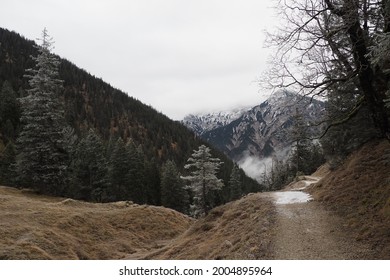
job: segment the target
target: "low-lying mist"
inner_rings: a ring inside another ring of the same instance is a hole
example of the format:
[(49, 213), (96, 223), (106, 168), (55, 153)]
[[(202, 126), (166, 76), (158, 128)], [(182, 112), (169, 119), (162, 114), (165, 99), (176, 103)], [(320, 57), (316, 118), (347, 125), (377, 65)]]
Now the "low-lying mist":
[(291, 150), (290, 146), (280, 151), (275, 152), (272, 156), (263, 158), (255, 155), (250, 155), (249, 151), (245, 151), (241, 159), (237, 162), (239, 166), (243, 169), (248, 176), (256, 180), (260, 183), (264, 182), (266, 177), (272, 170), (274, 161), (285, 161), (288, 157)]

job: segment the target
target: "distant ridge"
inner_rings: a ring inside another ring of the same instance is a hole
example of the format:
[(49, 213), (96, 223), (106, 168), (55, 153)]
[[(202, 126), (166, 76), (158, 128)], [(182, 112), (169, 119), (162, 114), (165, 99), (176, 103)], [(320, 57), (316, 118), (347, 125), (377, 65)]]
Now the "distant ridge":
[[(183, 122), (203, 139), (221, 151), (233, 160), (239, 163), (241, 167), (255, 178), (259, 177), (267, 162), (262, 161), (276, 156), (280, 159), (284, 159), (291, 148), (292, 139), (290, 134), (294, 124), (294, 118), (297, 109), (302, 115), (307, 124), (319, 122), (323, 117), (325, 109), (323, 101), (321, 101), (302, 96), (290, 91), (278, 91), (272, 95), (266, 100), (260, 104), (250, 109), (239, 111), (241, 113), (235, 114), (228, 114), (229, 118), (225, 118), (225, 122), (220, 121), (214, 116), (219, 116), (219, 113), (211, 113), (199, 115), (191, 115), (185, 118)], [(315, 133), (320, 128), (311, 126), (310, 130)]]
[(244, 107), (242, 108), (237, 108), (230, 110), (206, 113), (194, 114), (187, 115), (182, 121), (182, 123), (193, 131), (200, 136), (205, 133), (209, 131), (228, 124), (234, 120), (238, 118), (251, 108), (247, 107)]

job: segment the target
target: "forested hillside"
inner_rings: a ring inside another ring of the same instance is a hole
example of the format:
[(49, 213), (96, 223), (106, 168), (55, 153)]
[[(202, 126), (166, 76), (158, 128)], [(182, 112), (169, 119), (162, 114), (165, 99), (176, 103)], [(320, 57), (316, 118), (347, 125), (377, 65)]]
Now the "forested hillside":
[[(60, 69), (60, 77), (64, 82), (64, 90), (62, 94), (65, 102), (66, 121), (75, 128), (78, 134), (92, 128), (102, 136), (104, 140), (108, 140), (111, 136), (120, 136), (125, 141), (130, 138), (146, 147), (145, 151), (149, 157), (155, 157), (162, 161), (172, 157), (179, 163), (183, 163), (187, 160), (183, 156), (183, 152), (189, 154), (199, 143), (197, 139), (182, 126), (168, 118), (154, 109), (131, 97), (100, 79), (79, 68), (65, 59), (61, 59)], [(26, 69), (34, 68), (34, 62), (31, 57), (37, 54), (33, 41), (22, 38), (19, 34), (0, 29), (1, 48), (0, 53), (0, 85), (8, 80), (18, 97), (29, 87), (27, 79), (22, 77), (26, 74)], [(15, 123), (16, 129), (19, 123)]]
[[(59, 94), (62, 102), (66, 125), (66, 146), (63, 151), (66, 165), (59, 184), (42, 188), (28, 176), (21, 176), (17, 171), (18, 145), (17, 141), (23, 127), (21, 119), (26, 120), (26, 112), (21, 109), (21, 105), (31, 93), (31, 82), (27, 76), (27, 69), (34, 69), (39, 51), (34, 42), (26, 39), (16, 33), (0, 28), (0, 79), (1, 95), (0, 120), (1, 125), (0, 146), (1, 166), (0, 183), (34, 188), (46, 193), (94, 201), (132, 200), (136, 202), (160, 205), (162, 201), (162, 190), (161, 179), (164, 175), (162, 168), (168, 160), (176, 165), (178, 179), (184, 171), (184, 166), (191, 153), (204, 143), (180, 123), (171, 120), (151, 107), (144, 104), (76, 66), (67, 60), (59, 58), (59, 79), (63, 82)], [(213, 156), (220, 158), (223, 163), (218, 174), (226, 186), (212, 197), (216, 206), (229, 200), (229, 182), (234, 163), (218, 151), (212, 150)], [(243, 193), (262, 190), (260, 186), (254, 181), (245, 176), (244, 172), (240, 170), (240, 178)], [(191, 193), (189, 193), (188, 202), (191, 203)], [(19, 143), (19, 150), (24, 146)]]

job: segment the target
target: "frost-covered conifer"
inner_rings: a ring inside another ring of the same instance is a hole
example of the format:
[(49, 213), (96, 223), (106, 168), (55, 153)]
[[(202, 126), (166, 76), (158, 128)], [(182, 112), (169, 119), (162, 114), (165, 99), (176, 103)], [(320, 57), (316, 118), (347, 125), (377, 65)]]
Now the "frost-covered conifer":
[(220, 190), (224, 185), (221, 179), (217, 178), (216, 174), (219, 168), (222, 163), (219, 158), (211, 158), (210, 149), (204, 145), (201, 145), (198, 150), (194, 152), (188, 160), (188, 164), (185, 165), (185, 169), (192, 170), (191, 175), (181, 178), (190, 181), (189, 189), (191, 189), (194, 194), (193, 215), (196, 216), (202, 216), (207, 214), (213, 206), (213, 191)]
[(62, 87), (62, 82), (59, 78), (59, 74), (58, 70), (60, 62), (58, 58), (51, 53), (53, 41), (45, 28), (42, 33), (41, 45), (37, 47), (38, 51), (38, 55), (32, 59), (37, 63), (35, 68), (26, 70), (29, 81), (30, 89), (27, 91), (28, 95), (20, 99), (22, 112), (21, 117), (22, 129), (17, 140), (17, 170), (20, 182), (25, 186), (31, 187), (45, 193), (54, 194), (61, 194), (64, 183), (64, 178), (66, 171), (66, 155), (64, 147), (64, 136), (63, 131), (65, 127), (64, 113), (61, 102), (59, 98), (59, 93)]

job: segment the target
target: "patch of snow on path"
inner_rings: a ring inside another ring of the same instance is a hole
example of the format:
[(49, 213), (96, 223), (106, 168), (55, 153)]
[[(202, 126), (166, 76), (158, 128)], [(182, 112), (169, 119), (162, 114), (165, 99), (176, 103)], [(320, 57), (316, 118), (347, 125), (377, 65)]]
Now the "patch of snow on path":
[(298, 191), (286, 191), (284, 192), (276, 192), (274, 193), (275, 199), (276, 199), (275, 204), (288, 204), (301, 203), (305, 203), (311, 200), (312, 200), (312, 196), (304, 192)]

